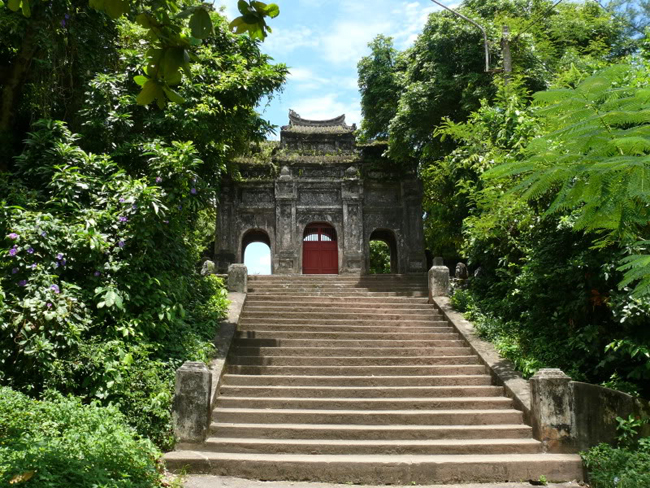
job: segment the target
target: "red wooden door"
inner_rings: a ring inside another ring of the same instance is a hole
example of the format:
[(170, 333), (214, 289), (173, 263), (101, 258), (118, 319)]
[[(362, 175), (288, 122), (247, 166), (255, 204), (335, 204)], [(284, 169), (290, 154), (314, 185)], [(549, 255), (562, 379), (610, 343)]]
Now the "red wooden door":
[(335, 230), (330, 226), (326, 224), (312, 224), (306, 228), (303, 239), (303, 274), (338, 274), (338, 251)]

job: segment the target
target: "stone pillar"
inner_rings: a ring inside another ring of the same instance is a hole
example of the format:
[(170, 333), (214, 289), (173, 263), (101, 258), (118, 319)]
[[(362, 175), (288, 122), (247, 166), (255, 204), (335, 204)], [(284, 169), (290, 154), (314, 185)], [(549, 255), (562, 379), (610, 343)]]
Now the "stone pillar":
[(422, 182), (413, 177), (401, 182), (401, 189), (403, 212), (402, 232), (404, 237), (405, 249), (406, 253), (405, 268), (402, 272), (413, 273), (421, 273), (426, 271), (426, 257), (424, 251), (425, 247), (424, 242), (422, 213)]
[(178, 442), (199, 443), (204, 441), (208, 432), (211, 414), (210, 401), (212, 377), (208, 368), (204, 363), (187, 361), (176, 371), (175, 384), (175, 392), (173, 401), (172, 418), (175, 437)]
[(276, 239), (274, 260), (274, 274), (295, 274), (300, 272), (300, 262), (298, 254), (299, 247), (296, 239), (303, 239), (299, 229), (297, 229), (296, 218), (297, 190), (294, 178), (289, 167), (285, 166), (281, 170), (281, 174), (275, 184), (276, 216), (275, 233)]
[(231, 264), (228, 269), (228, 291), (233, 292), (247, 293), (247, 267), (243, 264)]
[(534, 437), (542, 442), (545, 451), (554, 453), (573, 452), (575, 443), (575, 432), (573, 420), (573, 398), (571, 384), (571, 378), (559, 369), (555, 368), (540, 369), (530, 380), (531, 392), (531, 417)]
[(232, 188), (229, 182), (224, 182), (217, 213), (217, 219), (214, 255), (217, 272), (224, 273), (227, 271), (229, 265), (237, 261), (236, 251), (239, 244), (234, 242), (234, 237), (237, 233), (233, 232), (236, 220)]
[(433, 303), (433, 297), (440, 296), (446, 296), (449, 294), (450, 276), (448, 267), (442, 264), (442, 258), (434, 258), (434, 263), (428, 273), (429, 302)]
[(346, 169), (344, 178), (342, 184), (341, 192), (343, 205), (343, 216), (342, 220), (343, 224), (343, 246), (342, 250), (343, 256), (340, 272), (345, 273), (360, 273), (363, 265), (364, 248), (363, 243), (363, 209), (362, 202), (363, 188), (356, 167), (351, 166)]

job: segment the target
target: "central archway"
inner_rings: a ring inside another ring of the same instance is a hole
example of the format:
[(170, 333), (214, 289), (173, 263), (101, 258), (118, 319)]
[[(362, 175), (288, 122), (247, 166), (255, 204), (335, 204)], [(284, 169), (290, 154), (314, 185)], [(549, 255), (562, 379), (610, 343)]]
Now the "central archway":
[(324, 223), (313, 223), (308, 225), (305, 229), (303, 237), (303, 274), (338, 274), (338, 249), (336, 233), (335, 229), (331, 225)]

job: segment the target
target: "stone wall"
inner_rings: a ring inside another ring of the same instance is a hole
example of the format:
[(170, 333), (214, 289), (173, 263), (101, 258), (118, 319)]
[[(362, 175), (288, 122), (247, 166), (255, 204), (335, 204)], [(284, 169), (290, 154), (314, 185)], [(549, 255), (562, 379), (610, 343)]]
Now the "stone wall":
[(381, 235), (390, 236), (395, 248), (397, 273), (426, 272), (421, 202), (422, 188), (415, 175), (404, 175), (391, 171), (388, 161), (380, 159), (380, 151), (355, 150), (354, 135), (347, 126), (317, 128), (308, 126), (283, 128), (281, 149), (273, 154), (273, 166), (281, 168), (279, 177), (224, 181), (218, 212), (215, 260), (219, 272), (225, 272), (231, 263), (243, 262), (243, 239), (247, 232), (260, 231), (266, 234), (270, 243), (273, 274), (300, 274), (302, 270), (302, 245), (305, 228), (311, 223), (329, 223), (337, 233), (339, 273), (365, 273), (369, 271), (369, 243), (372, 233), (379, 230)]

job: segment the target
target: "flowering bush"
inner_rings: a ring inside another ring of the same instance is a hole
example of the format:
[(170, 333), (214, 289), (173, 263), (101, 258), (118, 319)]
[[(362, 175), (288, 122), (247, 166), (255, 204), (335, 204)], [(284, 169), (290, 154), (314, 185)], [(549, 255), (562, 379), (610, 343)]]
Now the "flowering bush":
[[(220, 282), (200, 280), (194, 269), (204, 245), (195, 228), (202, 212), (209, 212), (210, 198), (195, 169), (202, 163), (191, 143), (164, 144), (155, 141), (142, 146), (143, 176), (128, 174), (107, 156), (87, 153), (76, 144), (77, 139), (62, 122), (39, 122), (27, 141), (27, 148), (18, 160), (18, 178), (4, 185), (11, 200), (22, 204), (4, 205), (0, 211), (0, 285), (0, 382), (36, 393), (49, 386), (85, 397), (120, 403), (135, 415), (129, 420), (164, 445), (169, 445), (169, 403), (173, 370), (182, 358), (206, 359), (216, 322), (226, 303)], [(142, 399), (123, 392), (131, 387), (123, 380), (140, 375), (147, 368), (159, 373), (159, 381), (148, 376)], [(143, 420), (149, 402), (157, 402), (165, 408)], [(217, 302), (207, 299), (215, 294), (221, 298)], [(207, 301), (214, 307), (205, 310)], [(158, 424), (155, 430), (147, 424)]]

